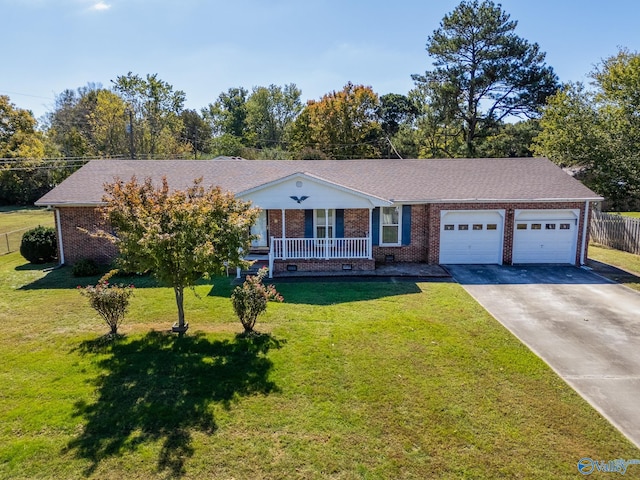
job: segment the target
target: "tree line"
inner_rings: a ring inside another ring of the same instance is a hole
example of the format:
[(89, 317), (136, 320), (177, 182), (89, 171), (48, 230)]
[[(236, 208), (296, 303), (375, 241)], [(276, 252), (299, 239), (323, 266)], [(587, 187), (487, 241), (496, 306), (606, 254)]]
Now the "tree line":
[[(130, 72), (113, 79), (109, 88), (93, 84), (58, 94), (53, 108), (38, 125), (31, 114), (14, 106), (8, 97), (0, 97), (0, 158), (21, 160), (0, 161), (0, 203), (29, 203), (78, 166), (68, 159), (92, 157), (173, 158), (212, 158), (220, 155), (259, 159), (437, 158), (458, 157), (520, 157), (544, 155), (564, 166), (573, 166), (594, 190), (618, 201), (638, 193), (638, 106), (640, 95), (640, 56), (625, 50), (602, 62), (592, 76), (594, 83), (590, 88), (577, 84), (562, 85), (538, 45), (516, 35), (517, 24), (501, 6), (489, 0), (465, 0), (443, 18), (438, 28), (427, 38), (426, 49), (432, 61), (430, 70), (412, 75), (414, 86), (407, 94), (393, 93), (379, 95), (370, 86), (347, 83), (341, 90), (329, 92), (318, 99), (303, 102), (301, 90), (294, 84), (230, 88), (198, 111), (185, 108), (186, 94), (151, 73), (143, 76)], [(39, 159), (65, 158), (45, 164)]]

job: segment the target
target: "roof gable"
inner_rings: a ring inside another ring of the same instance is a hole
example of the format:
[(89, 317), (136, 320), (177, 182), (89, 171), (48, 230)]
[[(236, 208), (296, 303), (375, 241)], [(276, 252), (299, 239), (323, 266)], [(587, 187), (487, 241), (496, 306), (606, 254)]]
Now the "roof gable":
[(241, 192), (236, 193), (238, 197), (249, 200), (264, 209), (297, 209), (301, 208), (308, 209), (331, 208), (367, 208), (392, 205), (391, 201), (346, 187), (305, 172), (293, 174)]

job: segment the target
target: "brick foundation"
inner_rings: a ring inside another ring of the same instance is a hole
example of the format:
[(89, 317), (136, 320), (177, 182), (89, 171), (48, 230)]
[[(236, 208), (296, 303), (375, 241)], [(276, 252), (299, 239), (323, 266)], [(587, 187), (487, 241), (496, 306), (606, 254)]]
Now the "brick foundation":
[(286, 272), (288, 264), (297, 266), (297, 272), (334, 272), (343, 271), (343, 265), (351, 265), (351, 271), (362, 271), (362, 272), (375, 270), (375, 261), (367, 259), (351, 259), (329, 260), (300, 260), (294, 259), (290, 260), (274, 260), (274, 274)]

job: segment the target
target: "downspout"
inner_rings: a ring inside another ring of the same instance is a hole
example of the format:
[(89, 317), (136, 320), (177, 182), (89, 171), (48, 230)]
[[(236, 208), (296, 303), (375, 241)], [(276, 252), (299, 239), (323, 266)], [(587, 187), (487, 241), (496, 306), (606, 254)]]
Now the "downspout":
[(58, 236), (58, 243), (59, 249), (58, 254), (59, 260), (59, 264), (62, 265), (65, 263), (64, 252), (62, 232), (61, 225), (60, 211), (58, 208), (54, 208), (55, 212), (56, 220), (56, 224)]
[(589, 201), (587, 200), (585, 204), (585, 208), (583, 222), (582, 241), (580, 257), (580, 264), (585, 266), (586, 261), (585, 254), (587, 243), (588, 222), (589, 218)]

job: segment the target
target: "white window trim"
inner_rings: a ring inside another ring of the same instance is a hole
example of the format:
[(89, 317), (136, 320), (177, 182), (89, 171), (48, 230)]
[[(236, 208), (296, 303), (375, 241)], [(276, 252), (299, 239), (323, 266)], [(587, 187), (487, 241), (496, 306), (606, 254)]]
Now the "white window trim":
[(329, 238), (335, 238), (336, 230), (336, 209), (313, 209), (313, 233), (315, 239), (324, 238), (328, 238), (326, 237), (317, 237), (317, 231), (318, 227), (326, 227), (326, 222), (320, 225), (318, 222), (317, 213), (319, 210), (324, 212), (326, 211), (332, 219), (328, 226), (331, 227), (333, 233), (333, 237), (328, 237)]
[[(389, 207), (380, 207), (379, 230), (379, 246), (402, 246), (402, 205), (393, 205)], [(398, 230), (398, 241), (394, 243), (384, 243), (383, 227), (395, 226), (397, 224), (384, 224), (383, 221), (384, 216), (383, 213), (384, 208), (396, 208), (398, 211), (398, 222), (397, 226)]]

